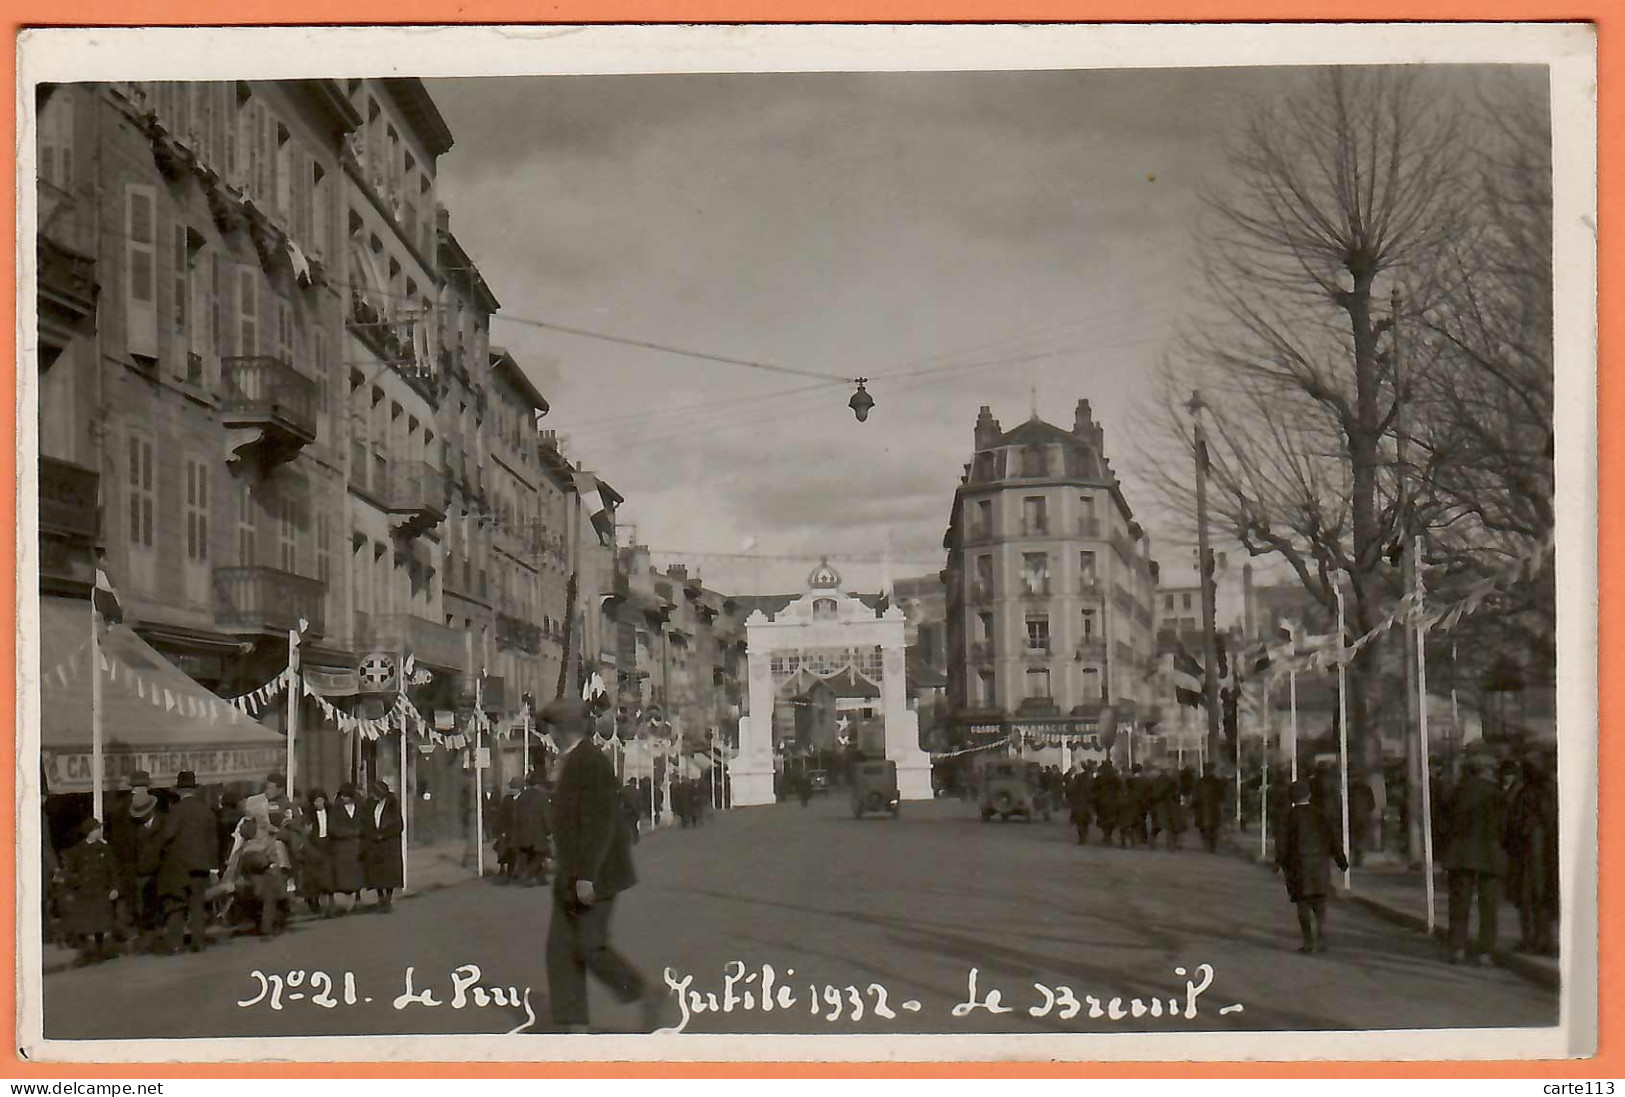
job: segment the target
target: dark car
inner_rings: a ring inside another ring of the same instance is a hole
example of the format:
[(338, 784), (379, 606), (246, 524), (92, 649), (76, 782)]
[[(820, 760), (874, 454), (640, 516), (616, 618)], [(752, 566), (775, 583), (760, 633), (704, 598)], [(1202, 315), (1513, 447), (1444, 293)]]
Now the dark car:
[(991, 759), (982, 765), (979, 773), (980, 811), (983, 822), (988, 822), (996, 815), (1007, 821), (1015, 815), (1030, 823), (1036, 815), (1042, 815), (1047, 821), (1051, 816), (1051, 810), (1037, 783), (1035, 768), (1015, 759)]
[(888, 760), (860, 762), (856, 767), (853, 776), (851, 801), (854, 817), (860, 818), (866, 813), (875, 814), (887, 812), (895, 819), (899, 816), (900, 802), (895, 763)]

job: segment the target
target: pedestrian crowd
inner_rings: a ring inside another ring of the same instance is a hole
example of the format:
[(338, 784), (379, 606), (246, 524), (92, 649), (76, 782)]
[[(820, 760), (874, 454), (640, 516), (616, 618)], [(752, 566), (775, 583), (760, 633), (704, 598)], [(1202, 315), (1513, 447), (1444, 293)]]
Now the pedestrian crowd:
[(1216, 852), (1226, 801), (1226, 784), (1206, 765), (1199, 776), (1195, 767), (1176, 768), (1134, 764), (1122, 775), (1111, 761), (1077, 763), (1068, 774), (1048, 770), (1040, 783), (1045, 794), (1066, 803), (1080, 845), (1088, 844), (1091, 829), (1098, 828), (1104, 844), (1128, 848), (1155, 848), (1160, 837), (1168, 850), (1181, 849), (1186, 831), (1195, 827), (1207, 852)]
[[(178, 773), (173, 788), (155, 791), (149, 774), (136, 770), (106, 805), (106, 820), (85, 819), (58, 856), (46, 827), (43, 891), (46, 940), (78, 949), (78, 963), (87, 964), (125, 953), (203, 951), (212, 925), (247, 928), (267, 941), (287, 929), (300, 905), (315, 916), (330, 917), (360, 909), (388, 911), (404, 879), (402, 814), (398, 800), (384, 781), (372, 781), (365, 798), (353, 783), (341, 786), (334, 800), (315, 788), (300, 802), (287, 797), (284, 775), (271, 773), (260, 792), (244, 797), (203, 789), (191, 770)], [(363, 907), (362, 893), (371, 891), (374, 901)]]

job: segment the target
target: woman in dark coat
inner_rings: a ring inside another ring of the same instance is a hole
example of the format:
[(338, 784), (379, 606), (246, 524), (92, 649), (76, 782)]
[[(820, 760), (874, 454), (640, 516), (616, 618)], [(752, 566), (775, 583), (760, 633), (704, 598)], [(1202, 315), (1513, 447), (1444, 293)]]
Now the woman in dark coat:
[(1340, 869), (1347, 870), (1348, 863), (1337, 834), (1322, 810), (1312, 803), (1309, 782), (1298, 780), (1290, 784), (1290, 805), (1279, 824), (1276, 860), (1277, 869), (1282, 873), (1290, 900), (1295, 904), (1303, 942), (1298, 952), (1326, 951), (1325, 931), (1326, 899), (1331, 889), (1328, 859), (1335, 861)]
[(365, 815), (358, 802), (358, 792), (353, 784), (346, 783), (338, 790), (337, 805), (332, 811), (328, 826), (328, 849), (333, 892), (348, 894), (351, 899), (351, 909), (359, 900), (359, 893), (366, 886), (362, 856), (362, 834)]
[(383, 781), (375, 781), (371, 787), (372, 795), (364, 810), (362, 835), (364, 886), (376, 892), (378, 897), (377, 909), (386, 911), (392, 908), (393, 891), (404, 886), (404, 871), (402, 841), (404, 822), (398, 801)]
[(88, 963), (106, 956), (105, 938), (116, 929), (115, 903), (118, 897), (119, 874), (113, 853), (102, 837), (102, 827), (98, 820), (88, 819), (79, 828), (80, 840), (63, 855), (62, 864), (65, 880), (62, 909), (62, 931), (71, 937), (84, 939), (78, 962)]
[(334, 811), (324, 790), (316, 787), (309, 793), (303, 857), (300, 862), (298, 872), (299, 891), (313, 912), (329, 918), (334, 912), (333, 895), (334, 889), (331, 844), (331, 825)]
[(1559, 882), (1558, 873), (1558, 800), (1545, 754), (1532, 751), (1524, 760), (1521, 781), (1512, 791), (1505, 840), (1508, 857), (1508, 892), (1520, 914), (1520, 940), (1514, 951), (1556, 956), (1554, 931), (1558, 913)]

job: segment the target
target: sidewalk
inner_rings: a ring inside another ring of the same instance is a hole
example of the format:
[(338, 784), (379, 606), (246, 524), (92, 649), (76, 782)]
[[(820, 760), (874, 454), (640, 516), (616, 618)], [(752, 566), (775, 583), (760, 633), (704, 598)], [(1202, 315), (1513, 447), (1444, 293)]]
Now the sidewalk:
[[(1368, 855), (1364, 865), (1352, 870), (1350, 890), (1342, 890), (1340, 873), (1332, 867), (1336, 899), (1361, 906), (1392, 923), (1420, 932), (1427, 932), (1425, 874), (1401, 865), (1381, 862), (1382, 854)], [(1514, 953), (1519, 934), (1518, 908), (1503, 898), (1498, 923), (1498, 945), (1494, 963), (1540, 985), (1559, 989), (1561, 982), (1559, 959)], [(1221, 842), (1226, 849), (1256, 864), (1269, 865), (1269, 860), (1260, 861), (1257, 830), (1238, 835), (1231, 830)], [(1434, 936), (1442, 941), (1445, 937), (1448, 917), (1448, 896), (1444, 872), (1436, 868)], [(1266, 856), (1273, 858), (1273, 845)]]

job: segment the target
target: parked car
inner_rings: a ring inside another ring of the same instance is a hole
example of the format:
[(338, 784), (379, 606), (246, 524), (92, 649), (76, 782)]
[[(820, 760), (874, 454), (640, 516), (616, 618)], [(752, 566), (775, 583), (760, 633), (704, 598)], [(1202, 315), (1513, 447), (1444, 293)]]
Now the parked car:
[(872, 814), (889, 812), (892, 818), (897, 818), (900, 810), (900, 797), (898, 787), (895, 762), (887, 760), (859, 762), (854, 771), (851, 794), (852, 810), (855, 818), (861, 818), (866, 812)]
[(1047, 822), (1051, 817), (1051, 809), (1038, 785), (1036, 768), (1018, 760), (994, 758), (982, 763), (979, 772), (980, 811), (983, 822), (989, 822), (996, 815), (1006, 821), (1017, 815), (1029, 823), (1040, 814)]

